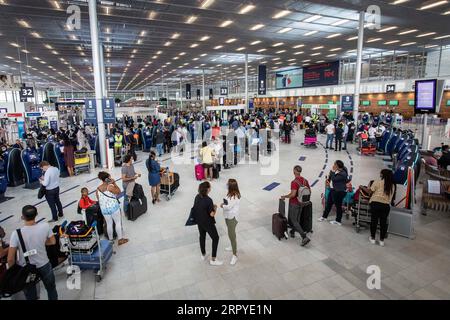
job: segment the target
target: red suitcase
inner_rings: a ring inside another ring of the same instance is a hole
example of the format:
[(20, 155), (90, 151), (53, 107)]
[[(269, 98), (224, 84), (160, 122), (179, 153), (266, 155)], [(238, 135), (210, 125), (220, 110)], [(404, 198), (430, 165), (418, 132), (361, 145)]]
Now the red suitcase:
[(196, 179), (199, 181), (201, 181), (205, 179), (204, 170), (203, 166), (200, 164), (199, 164), (195, 166), (195, 171)]

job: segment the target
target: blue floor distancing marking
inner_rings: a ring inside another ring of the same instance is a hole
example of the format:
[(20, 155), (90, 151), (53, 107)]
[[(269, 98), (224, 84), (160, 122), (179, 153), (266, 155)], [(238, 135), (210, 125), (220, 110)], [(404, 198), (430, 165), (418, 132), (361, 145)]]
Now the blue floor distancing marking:
[(324, 165), (322, 170), (325, 170), (327, 166), (326, 164)]
[(40, 223), (41, 222), (47, 218), (42, 218), (40, 219), (37, 221), (36, 220), (36, 224)]
[(263, 190), (270, 191), (274, 189), (280, 185), (280, 183), (275, 182), (273, 183), (272, 183), (264, 188), (263, 189)]
[(306, 157), (305, 156), (301, 156), (299, 159), (299, 161), (305, 161), (306, 159)]
[(312, 183), (311, 188), (312, 188), (320, 181), (318, 179), (316, 180)]
[(68, 204), (64, 206), (63, 205), (63, 209), (64, 209), (78, 202), (78, 200), (75, 200), (73, 201)]
[(319, 175), (319, 179), (320, 178), (323, 176), (324, 172), (325, 171), (321, 171)]
[(60, 195), (72, 190), (78, 187), (80, 187), (80, 185), (76, 185), (76, 186), (70, 188), (62, 192), (60, 192)]
[(0, 219), (0, 223), (1, 223), (13, 217), (13, 215), (11, 215), (1, 220)]

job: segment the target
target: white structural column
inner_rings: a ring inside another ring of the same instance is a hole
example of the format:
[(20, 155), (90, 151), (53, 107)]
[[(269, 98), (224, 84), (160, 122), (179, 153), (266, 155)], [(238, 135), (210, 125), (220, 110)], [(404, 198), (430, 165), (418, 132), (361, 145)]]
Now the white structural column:
[(99, 39), (99, 49), (100, 63), (100, 67), (102, 83), (102, 92), (103, 98), (107, 98), (108, 97), (107, 88), (106, 76), (104, 58), (104, 49), (102, 44)]
[(184, 108), (183, 107), (183, 95), (182, 82), (182, 78), (180, 75), (180, 94), (179, 92), (180, 98), (180, 109)]
[(206, 112), (206, 100), (205, 83), (205, 71), (203, 68), (202, 73), (202, 89), (203, 93), (202, 106), (204, 111)]
[(102, 102), (102, 82), (100, 61), (99, 44), (98, 30), (97, 9), (97, 0), (89, 0), (89, 7), (90, 29), (93, 63), (94, 77), (97, 114), (98, 122), (97, 131), (98, 129), (100, 155), (101, 163), (102, 167), (106, 167), (106, 145), (105, 141), (106, 137), (103, 117)]
[(354, 119), (356, 124), (358, 121), (359, 112), (360, 92), (361, 77), (362, 69), (362, 60), (363, 50), (364, 34), (365, 16), (365, 12), (361, 10), (359, 18), (358, 43), (357, 48), (357, 59), (355, 83), (354, 105), (353, 114)]
[(249, 111), (249, 93), (248, 74), (248, 53), (246, 53), (245, 56), (245, 112), (248, 113)]

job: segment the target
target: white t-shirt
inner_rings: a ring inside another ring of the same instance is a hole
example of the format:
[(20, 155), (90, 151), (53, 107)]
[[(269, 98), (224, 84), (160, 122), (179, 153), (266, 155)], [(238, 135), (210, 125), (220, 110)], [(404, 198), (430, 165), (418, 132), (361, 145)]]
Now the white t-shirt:
[(347, 136), (349, 132), (349, 128), (347, 124), (345, 124), (344, 127), (344, 136)]
[(305, 118), (305, 122), (307, 123), (311, 122), (311, 117), (310, 116), (306, 116)]
[(375, 139), (376, 135), (376, 130), (377, 132), (376, 128), (372, 127), (370, 127), (368, 131), (369, 137), (371, 139)]
[(329, 134), (330, 135), (335, 133), (335, 126), (332, 124), (328, 124), (330, 125), (327, 125), (325, 129), (327, 134)]
[(228, 205), (224, 205), (223, 208), (224, 212), (223, 212), (225, 220), (226, 219), (231, 219), (235, 218), (238, 219), (240, 206), (240, 199), (236, 198), (229, 198), (227, 195), (226, 200), (228, 201)]
[[(22, 237), (23, 237), (25, 245), (27, 251), (36, 250), (37, 254), (29, 256), (30, 263), (34, 265), (38, 268), (42, 267), (48, 263), (49, 261), (46, 250), (46, 246), (45, 244), (48, 238), (54, 236), (47, 223), (42, 223), (29, 226), (25, 226), (21, 228)], [(26, 265), (25, 261), (20, 243), (19, 238), (15, 230), (11, 235), (10, 243), (10, 247), (16, 248), (19, 253), (19, 259), (17, 263), (22, 266)]]

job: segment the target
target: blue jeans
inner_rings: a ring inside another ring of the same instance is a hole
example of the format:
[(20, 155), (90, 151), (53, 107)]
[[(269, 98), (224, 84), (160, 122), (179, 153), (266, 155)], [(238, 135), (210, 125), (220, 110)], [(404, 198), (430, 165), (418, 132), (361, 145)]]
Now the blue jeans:
[(347, 149), (347, 140), (348, 136), (346, 135), (344, 135), (343, 140), (343, 144), (344, 144), (343, 148), (346, 149)]
[(331, 149), (333, 146), (334, 135), (332, 134), (327, 134), (326, 147)]
[(161, 156), (163, 153), (163, 144), (158, 144), (156, 145), (158, 156)]
[(125, 215), (127, 212), (127, 211), (129, 204), (129, 197), (125, 194), (124, 195), (123, 204), (123, 208)]
[[(58, 300), (58, 296), (55, 283), (55, 277), (50, 262), (38, 269), (38, 273), (46, 289), (48, 296), (48, 300)], [(23, 290), (27, 300), (37, 300), (37, 289), (35, 285)]]

